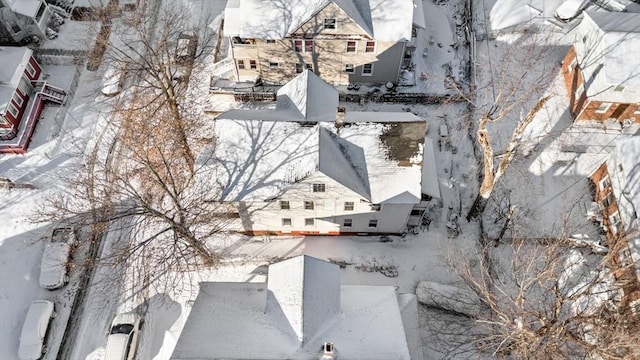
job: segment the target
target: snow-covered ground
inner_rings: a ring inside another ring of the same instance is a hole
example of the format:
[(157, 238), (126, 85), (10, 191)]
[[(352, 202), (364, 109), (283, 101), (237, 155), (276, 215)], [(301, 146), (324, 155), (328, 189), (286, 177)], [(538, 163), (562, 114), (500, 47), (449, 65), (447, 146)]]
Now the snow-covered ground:
[[(304, 254), (347, 264), (341, 272), (342, 284), (393, 285), (401, 292), (415, 292), (416, 283), (426, 280), (449, 283), (457, 278), (447, 264), (474, 252), (478, 237), (477, 224), (460, 221), (461, 233), (451, 239), (445, 226), (449, 209), (465, 216), (477, 191), (477, 166), (467, 129), (466, 104), (414, 105), (369, 103), (363, 104), (345, 103), (350, 110), (410, 111), (426, 119), (429, 127), (427, 135), (434, 143), (442, 203), (430, 212), (432, 222), (427, 230), (385, 243), (376, 237), (287, 237), (266, 239), (235, 236), (220, 238), (219, 245), (226, 249), (223, 265), (218, 269), (186, 276), (190, 281), (170, 293), (127, 294), (107, 279), (125, 274), (99, 267), (83, 307), (80, 339), (69, 339), (77, 343), (69, 359), (102, 360), (108, 325), (116, 312), (134, 309), (146, 314), (138, 350), (138, 359), (168, 359), (198, 291), (197, 281), (266, 281), (266, 265), (278, 259)], [(0, 174), (18, 183), (33, 184), (35, 189), (0, 189), (0, 215), (5, 219), (0, 229), (0, 360), (17, 358), (18, 336), (29, 304), (36, 299), (54, 300), (60, 314), (53, 322), (47, 359), (53, 359), (61, 340), (80, 270), (72, 270), (70, 284), (57, 291), (47, 291), (38, 286), (39, 264), (43, 246), (39, 239), (50, 234), (53, 224), (35, 222), (37, 211), (51, 193), (64, 190), (64, 179), (82, 166), (88, 144), (108, 121), (105, 114), (110, 102), (95, 93), (100, 86), (100, 76), (80, 68), (82, 74), (73, 100), (62, 108), (46, 108), (27, 155), (0, 155)], [(589, 201), (586, 179), (594, 165), (606, 155), (612, 138), (619, 135), (619, 131), (600, 127), (578, 128), (571, 124), (564, 87), (556, 66), (567, 51), (570, 38), (552, 28), (554, 36), (550, 41), (554, 47), (542, 65), (554, 72), (546, 93), (554, 96), (536, 119), (527, 134), (528, 156), (518, 157), (501, 182), (512, 189), (513, 201), (527, 211), (526, 225), (538, 230), (535, 236), (543, 236), (561, 228), (559, 221), (575, 210), (579, 203)], [(426, 79), (416, 79), (415, 90), (438, 94), (449, 91), (443, 86), (447, 63), (456, 74), (464, 67), (465, 56), (456, 34), (458, 19), (450, 16), (462, 8), (455, 1), (440, 5), (424, 0), (425, 28), (420, 30), (415, 58), (416, 74), (427, 73)], [(525, 2), (486, 0), (480, 5), (487, 11), (474, 16), (492, 20), (491, 29), (503, 29), (536, 16)], [(518, 45), (517, 34), (478, 43), (479, 80), (488, 84), (495, 75), (488, 64), (500, 62), (499, 50)], [(426, 358), (440, 358), (445, 350), (434, 343), (440, 340), (433, 331), (437, 321), (447, 322), (449, 315), (421, 308)], [(96, 23), (69, 23), (64, 25), (60, 38), (43, 47), (73, 50), (88, 48), (78, 44)], [(208, 98), (207, 111), (220, 111), (252, 105), (234, 103), (226, 94)], [(496, 144), (504, 147), (515, 124), (506, 121), (502, 129), (496, 128)], [(66, 65), (48, 65), (46, 70), (54, 76), (72, 75), (77, 68)], [(552, 16), (552, 9), (562, 1), (541, 1), (544, 17)], [(380, 266), (397, 267), (398, 277), (388, 277), (375, 269)], [(569, 147), (575, 140), (594, 147), (582, 152)], [(209, 76), (200, 76), (199, 92), (206, 95)], [(105, 249), (116, 244), (118, 236), (107, 237)], [(577, 221), (584, 217), (574, 214)], [(77, 257), (83, 257), (81, 247)], [(448, 136), (441, 136), (445, 128)]]

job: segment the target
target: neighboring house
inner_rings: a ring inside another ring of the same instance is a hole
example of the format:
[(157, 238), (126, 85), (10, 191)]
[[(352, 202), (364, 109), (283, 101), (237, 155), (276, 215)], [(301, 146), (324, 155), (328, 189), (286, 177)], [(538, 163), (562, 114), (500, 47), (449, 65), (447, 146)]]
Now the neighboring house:
[(394, 286), (340, 285), (340, 271), (338, 265), (304, 255), (270, 265), (268, 269), (268, 279), (266, 283), (240, 282), (236, 283), (208, 282), (200, 284), (200, 290), (174, 349), (171, 360), (200, 359), (367, 359), (411, 359), (416, 360), (423, 359), (419, 328), (416, 296), (412, 294), (398, 294)]
[(408, 66), (415, 46), (410, 42), (416, 35), (416, 26), (424, 26), (421, 12), (416, 14), (417, 19), (414, 26), (414, 12), (423, 10), (421, 6), (414, 6), (413, 0), (287, 0), (281, 1), (237, 0), (227, 2), (224, 18), (224, 35), (230, 39), (230, 56), (234, 59), (237, 81), (252, 81), (260, 78), (264, 83), (283, 84), (307, 69), (314, 71), (324, 80), (333, 84), (391, 82), (397, 82), (402, 65)]
[(63, 90), (53, 86), (43, 79), (42, 69), (34, 57), (32, 50), (25, 47), (0, 47), (0, 140), (5, 140), (0, 142), (0, 153), (22, 153), (26, 152), (31, 136), (38, 121), (43, 108), (46, 102), (60, 104), (64, 102), (66, 94)]
[[(222, 193), (213, 195), (219, 200), (235, 205), (242, 223), (236, 230), (252, 234), (329, 234), (404, 233), (411, 218), (418, 221), (425, 209), (421, 184), (423, 154), (427, 122), (409, 112), (349, 112), (338, 106), (338, 92), (312, 72), (306, 71), (279, 89), (276, 110), (234, 110), (223, 113), (215, 121), (215, 149), (213, 154), (202, 153), (199, 160), (208, 166), (213, 173), (204, 176), (216, 180)], [(438, 176), (433, 172), (429, 177)]]
[(59, 6), (55, 8), (47, 3), (45, 0), (0, 0), (0, 43), (20, 45), (32, 41), (32, 37), (35, 36), (41, 40), (57, 38), (57, 31), (64, 20), (60, 15), (56, 14), (56, 10), (64, 12)]
[(575, 41), (562, 62), (562, 69), (570, 102), (571, 112), (575, 120), (617, 121), (624, 125), (640, 121), (640, 13), (612, 12), (601, 11), (597, 12), (585, 11), (583, 20), (574, 31)]
[(601, 221), (612, 257), (615, 273), (618, 279), (622, 282), (625, 293), (624, 305), (629, 305), (636, 316), (640, 314), (640, 221), (638, 217), (638, 209), (640, 209), (640, 137), (632, 137), (616, 139), (616, 147), (609, 159), (600, 166), (590, 177), (595, 189), (595, 199), (599, 206), (601, 213)]

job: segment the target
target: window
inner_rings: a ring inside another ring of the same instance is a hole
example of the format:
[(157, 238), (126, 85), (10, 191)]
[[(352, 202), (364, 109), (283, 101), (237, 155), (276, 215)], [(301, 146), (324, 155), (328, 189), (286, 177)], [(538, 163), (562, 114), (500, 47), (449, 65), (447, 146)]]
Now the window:
[(346, 44), (346, 51), (347, 53), (352, 52), (356, 52), (357, 48), (357, 42), (355, 41), (347, 41)]
[(597, 113), (606, 113), (612, 104), (610, 103), (602, 102), (599, 107), (594, 111)]
[(345, 64), (344, 71), (346, 73), (352, 74), (355, 73), (355, 68), (354, 64)]
[(299, 53), (303, 51), (303, 40), (294, 40), (293, 42), (294, 48), (294, 52)]
[(311, 71), (313, 71), (313, 65), (311, 64), (307, 64), (305, 65), (306, 69), (307, 69)]
[(8, 112), (15, 118), (17, 118), (19, 111), (14, 104), (10, 104), (7, 108)]
[(348, 228), (352, 227), (352, 219), (344, 219), (343, 222), (343, 227)]
[(289, 201), (280, 201), (280, 209), (284, 210), (288, 210), (290, 209), (290, 205)]
[(244, 60), (237, 60), (238, 69), (245, 69), (245, 67)]
[(610, 178), (608, 175), (605, 175), (599, 182), (599, 188), (602, 190), (604, 190), (612, 186)]
[(375, 48), (376, 42), (374, 41), (368, 41), (366, 42), (365, 51), (367, 53), (371, 53), (375, 52)]
[(617, 234), (621, 225), (621, 219), (618, 212), (615, 212), (615, 213), (609, 216), (609, 218), (611, 229), (614, 234)]
[(314, 202), (312, 201), (304, 201), (304, 209), (307, 210), (314, 210)]
[(304, 63), (296, 63), (295, 66), (295, 73), (299, 74), (303, 72), (304, 68)]
[(32, 64), (29, 62), (27, 62), (26, 67), (26, 72), (30, 75), (28, 76), (32, 78), (35, 77), (36, 73), (36, 71)]
[(254, 70), (257, 69), (257, 61), (255, 60), (251, 60), (249, 61), (250, 65), (250, 69)]
[(35, 17), (36, 22), (38, 22), (39, 23), (45, 11), (45, 3), (43, 2), (41, 2), (40, 7), (39, 7)]
[(640, 115), (640, 105), (638, 105), (638, 108), (634, 111), (634, 115)]
[(603, 210), (607, 209), (614, 201), (614, 198), (612, 193), (610, 193), (602, 199), (599, 204), (600, 209)]
[(354, 209), (354, 202), (345, 202), (344, 205), (344, 210), (347, 211), (353, 211)]
[(292, 226), (292, 219), (290, 218), (282, 218), (282, 226)]
[(314, 226), (315, 224), (315, 219), (313, 218), (305, 218), (305, 226)]
[(16, 103), (17, 107), (22, 107), (24, 101), (22, 97), (17, 93), (14, 93), (12, 100)]
[(575, 98), (578, 99), (580, 98), (584, 91), (584, 84), (582, 84), (576, 89), (575, 94)]
[(365, 76), (371, 76), (373, 73), (373, 64), (369, 64), (371, 63), (367, 64), (364, 64), (362, 70), (362, 75)]
[(269, 61), (269, 68), (274, 69), (279, 67), (279, 63), (274, 61)]
[(570, 70), (568, 71), (572, 71), (576, 69), (578, 64), (577, 59), (578, 58), (574, 58), (569, 65), (568, 69)]
[(276, 44), (276, 40), (272, 39), (267, 39), (266, 42), (268, 44)]
[(337, 20), (336, 18), (325, 18), (323, 21), (323, 25), (324, 29), (329, 30), (336, 30)]
[(325, 184), (321, 183), (314, 183), (313, 186), (313, 192), (325, 192), (326, 189)]
[(378, 224), (378, 220), (376, 219), (370, 219), (369, 222), (368, 226), (371, 228), (376, 228)]
[(379, 204), (374, 204), (370, 205), (371, 210), (374, 211), (380, 211), (381, 209), (381, 205)]
[(314, 48), (314, 44), (313, 40), (305, 40), (304, 43), (304, 51), (307, 52), (313, 52)]

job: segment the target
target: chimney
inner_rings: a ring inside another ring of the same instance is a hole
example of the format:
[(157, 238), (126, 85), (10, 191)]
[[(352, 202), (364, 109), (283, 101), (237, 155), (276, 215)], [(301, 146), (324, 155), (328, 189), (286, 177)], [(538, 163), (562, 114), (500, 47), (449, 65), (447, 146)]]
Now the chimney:
[(338, 106), (337, 108), (335, 124), (336, 128), (340, 128), (344, 126), (344, 120), (346, 113), (346, 108), (343, 106)]

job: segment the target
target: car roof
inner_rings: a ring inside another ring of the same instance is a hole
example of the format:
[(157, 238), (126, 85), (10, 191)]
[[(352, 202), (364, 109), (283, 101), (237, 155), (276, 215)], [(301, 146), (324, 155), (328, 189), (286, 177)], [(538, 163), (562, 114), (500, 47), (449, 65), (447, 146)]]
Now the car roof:
[(133, 313), (130, 312), (126, 313), (121, 313), (116, 316), (113, 320), (112, 323), (112, 327), (116, 325), (123, 324), (134, 324), (136, 321), (137, 316)]
[(54, 306), (52, 302), (47, 300), (37, 300), (32, 302), (27, 313), (23, 326), (20, 339), (21, 343), (28, 344), (36, 344), (40, 342), (42, 337), (44, 337), (49, 320), (53, 311)]
[(112, 334), (108, 336), (104, 359), (107, 360), (124, 360), (126, 357), (126, 350), (128, 338), (128, 335), (124, 334)]
[(41, 267), (39, 280), (40, 284), (45, 287), (50, 286), (54, 286), (60, 284), (66, 273), (66, 268), (69, 257), (70, 249), (70, 245), (64, 242), (56, 242), (52, 243), (47, 243), (41, 260)]

